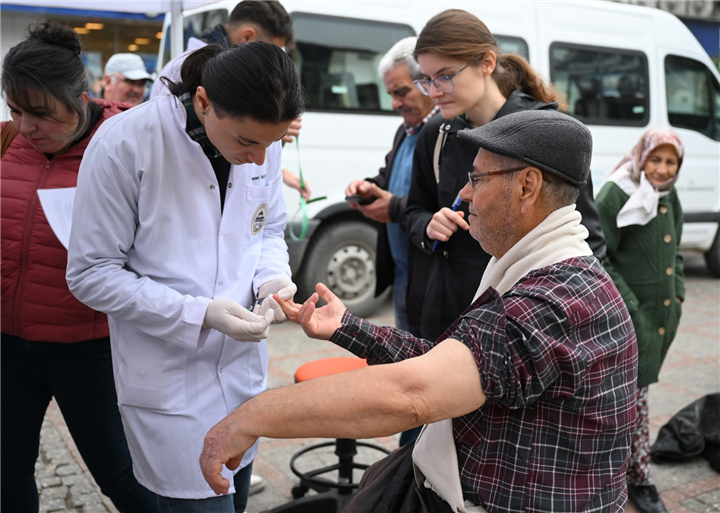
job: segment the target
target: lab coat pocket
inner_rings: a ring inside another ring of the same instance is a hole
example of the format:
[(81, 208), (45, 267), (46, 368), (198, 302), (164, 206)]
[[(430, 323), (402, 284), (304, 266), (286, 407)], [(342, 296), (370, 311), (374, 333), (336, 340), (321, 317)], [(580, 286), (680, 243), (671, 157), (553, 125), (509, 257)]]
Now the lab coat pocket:
[(133, 406), (167, 412), (179, 411), (186, 409), (186, 392), (185, 381), (188, 356), (188, 351), (182, 348), (150, 336), (133, 328), (122, 326), (118, 331), (118, 336), (113, 336), (113, 358), (115, 362), (118, 401), (121, 406)]
[(245, 219), (251, 238), (259, 238), (268, 218), (269, 210), (269, 203), (271, 192), (272, 182), (267, 186), (247, 186), (246, 190)]

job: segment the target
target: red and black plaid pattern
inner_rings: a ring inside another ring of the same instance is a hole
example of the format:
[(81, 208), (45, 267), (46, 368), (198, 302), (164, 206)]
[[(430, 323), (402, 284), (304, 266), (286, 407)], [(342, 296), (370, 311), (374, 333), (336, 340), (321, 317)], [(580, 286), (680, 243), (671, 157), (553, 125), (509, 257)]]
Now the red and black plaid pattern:
[(398, 361), (424, 353), (448, 336), (466, 344), (475, 356), (487, 401), (483, 408), (453, 421), (461, 483), (467, 499), (486, 507), (491, 512), (622, 512), (627, 498), (625, 477), (635, 417), (635, 385), (637, 370), (637, 351), (635, 335), (626, 307), (613, 282), (594, 257), (578, 257), (529, 273), (501, 298), (493, 288), (484, 293), (435, 344), (389, 327), (377, 327), (346, 312), (342, 326), (330, 340), (374, 364)]

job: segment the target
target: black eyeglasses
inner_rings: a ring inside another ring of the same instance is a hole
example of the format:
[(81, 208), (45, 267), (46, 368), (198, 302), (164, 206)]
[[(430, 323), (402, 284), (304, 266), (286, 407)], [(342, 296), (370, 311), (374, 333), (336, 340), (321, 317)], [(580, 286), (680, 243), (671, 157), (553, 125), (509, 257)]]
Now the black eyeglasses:
[(525, 166), (519, 167), (501, 170), (478, 173), (468, 172), (468, 178), (471, 189), (474, 190), (477, 182), (480, 178), (489, 176), (493, 175), (497, 175), (509, 173), (519, 171), (525, 169), (530, 166)]
[(430, 95), (430, 86), (433, 85), (440, 91), (444, 93), (451, 93), (454, 89), (454, 84), (452, 79), (470, 65), (468, 64), (455, 73), (448, 75), (439, 76), (434, 79), (423, 79), (415, 80), (414, 83), (419, 90), (425, 95)]

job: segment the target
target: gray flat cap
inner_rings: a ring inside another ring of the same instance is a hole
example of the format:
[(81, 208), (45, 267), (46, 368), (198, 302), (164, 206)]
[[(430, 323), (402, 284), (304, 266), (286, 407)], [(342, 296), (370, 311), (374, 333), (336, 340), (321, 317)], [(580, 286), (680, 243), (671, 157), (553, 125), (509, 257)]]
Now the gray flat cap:
[(569, 116), (553, 110), (527, 110), (504, 116), (481, 127), (459, 131), (458, 137), (477, 147), (499, 155), (521, 160), (542, 170), (557, 176), (574, 185), (584, 185), (589, 175), (592, 152), (592, 137), (588, 128), (580, 122)]

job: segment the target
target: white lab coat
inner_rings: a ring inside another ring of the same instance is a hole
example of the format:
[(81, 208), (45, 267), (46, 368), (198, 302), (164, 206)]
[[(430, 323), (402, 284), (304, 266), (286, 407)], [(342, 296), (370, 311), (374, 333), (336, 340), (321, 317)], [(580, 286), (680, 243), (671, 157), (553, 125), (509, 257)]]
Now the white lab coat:
[[(201, 474), (199, 459), (206, 431), (244, 402), (266, 388), (268, 355), (266, 343), (238, 342), (217, 331), (201, 328), (206, 310), (211, 299), (230, 298), (248, 307), (260, 285), (270, 280), (290, 276), (284, 233), (286, 214), (281, 192), (280, 141), (269, 146), (264, 165), (231, 166), (222, 216), (218, 182), (209, 161), (198, 144), (186, 134), (186, 111), (182, 103), (173, 95), (164, 95), (107, 120), (95, 135), (84, 156), (79, 173), (70, 240), (67, 279), (71, 291), (82, 302), (109, 315), (114, 370), (119, 405), (137, 479), (149, 489), (163, 496), (195, 499), (215, 496)], [(240, 467), (252, 461), (256, 453), (256, 446), (246, 453)], [(231, 480), (232, 473), (225, 468), (223, 475)]]

